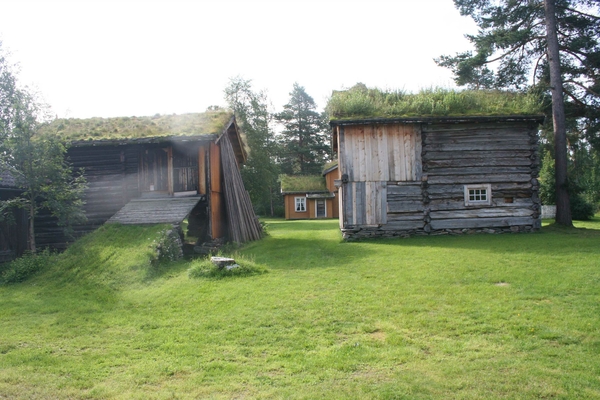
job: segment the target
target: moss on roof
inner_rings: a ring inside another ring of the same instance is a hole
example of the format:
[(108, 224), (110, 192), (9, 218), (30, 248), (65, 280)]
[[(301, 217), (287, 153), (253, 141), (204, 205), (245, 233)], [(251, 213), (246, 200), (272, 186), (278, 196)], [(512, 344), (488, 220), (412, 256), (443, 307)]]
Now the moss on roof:
[(377, 89), (370, 89), (362, 84), (358, 84), (349, 90), (334, 92), (327, 105), (327, 110), (332, 120), (347, 119), (391, 118), (414, 117), (469, 116), (529, 115), (542, 113), (542, 105), (538, 96), (532, 93), (524, 93), (494, 90), (465, 90), (461, 91), (439, 88), (425, 89), (415, 94), (406, 93), (401, 91), (384, 91)]
[(230, 111), (221, 110), (202, 113), (193, 113), (177, 115), (157, 115), (150, 117), (128, 117), (106, 118), (74, 119), (57, 119), (43, 126), (40, 131), (41, 134), (53, 134), (64, 140), (72, 141), (118, 139), (130, 139), (173, 136), (183, 136), (220, 134), (233, 115)]
[(325, 164), (322, 169), (322, 174), (324, 174), (327, 172), (329, 172), (329, 170), (335, 167), (337, 167), (338, 163), (338, 162), (336, 159)]
[(323, 176), (317, 175), (305, 175), (301, 176), (281, 175), (280, 178), (282, 192), (287, 193), (295, 193), (299, 192), (303, 193), (318, 192), (327, 192), (326, 182)]

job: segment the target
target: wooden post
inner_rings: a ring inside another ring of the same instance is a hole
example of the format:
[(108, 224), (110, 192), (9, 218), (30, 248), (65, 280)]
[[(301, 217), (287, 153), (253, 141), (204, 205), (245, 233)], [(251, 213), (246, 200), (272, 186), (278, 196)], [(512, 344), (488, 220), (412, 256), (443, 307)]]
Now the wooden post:
[(173, 157), (173, 149), (170, 145), (167, 149), (167, 158), (168, 156), (167, 166), (168, 189), (169, 196), (174, 194), (174, 182), (173, 177), (174, 179)]
[(198, 186), (199, 194), (203, 195), (207, 194), (207, 184), (206, 161), (206, 150), (207, 150), (204, 146), (200, 146), (198, 150)]

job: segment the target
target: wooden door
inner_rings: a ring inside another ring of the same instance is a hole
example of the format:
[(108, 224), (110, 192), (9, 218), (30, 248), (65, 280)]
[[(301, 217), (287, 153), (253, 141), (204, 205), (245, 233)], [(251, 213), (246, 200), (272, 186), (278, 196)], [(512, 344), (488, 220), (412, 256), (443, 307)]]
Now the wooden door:
[(324, 199), (316, 199), (316, 218), (324, 218), (327, 216), (326, 213), (326, 200)]
[(148, 148), (143, 150), (142, 149), (141, 166), (141, 181), (140, 190), (143, 192), (150, 192), (154, 191), (161, 192), (167, 192), (169, 188), (168, 167), (168, 148)]

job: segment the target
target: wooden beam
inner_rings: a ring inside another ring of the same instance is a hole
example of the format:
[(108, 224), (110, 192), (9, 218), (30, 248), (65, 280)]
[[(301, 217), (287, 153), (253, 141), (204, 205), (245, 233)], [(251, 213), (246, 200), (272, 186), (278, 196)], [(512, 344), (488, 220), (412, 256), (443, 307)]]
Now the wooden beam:
[(168, 178), (167, 190), (170, 195), (174, 195), (174, 185), (173, 176), (174, 172), (173, 163), (173, 150), (172, 146), (168, 146), (167, 149), (167, 180)]
[(207, 182), (206, 159), (206, 155), (207, 149), (204, 145), (198, 148), (198, 181), (199, 189), (198, 187), (199, 194), (203, 194), (203, 195), (207, 194)]

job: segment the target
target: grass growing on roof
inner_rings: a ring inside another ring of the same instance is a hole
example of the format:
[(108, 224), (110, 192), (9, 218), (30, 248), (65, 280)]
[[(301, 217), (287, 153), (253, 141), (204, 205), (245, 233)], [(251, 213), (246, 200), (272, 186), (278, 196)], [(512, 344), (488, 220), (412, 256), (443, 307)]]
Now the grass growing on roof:
[(144, 272), (152, 237), (164, 227), (111, 226), (87, 237), (61, 256), (49, 270), (29, 281), (0, 289), (0, 398), (296, 398), (385, 398), (537, 399), (542, 398), (600, 398), (600, 268), (600, 217), (571, 229), (545, 226), (539, 234), (450, 236), (342, 243), (336, 221), (296, 221), (268, 220), (270, 236), (238, 250), (242, 257), (270, 272), (245, 276), (189, 278), (188, 270), (195, 262), (177, 262), (164, 269), (162, 274), (148, 277)]
[(425, 89), (415, 94), (406, 93), (402, 91), (384, 91), (377, 89), (370, 89), (361, 84), (345, 91), (334, 92), (327, 105), (327, 109), (331, 119), (391, 118), (412, 117), (472, 116), (491, 116), (540, 114), (542, 109), (539, 97), (531, 93), (522, 93), (493, 90), (465, 90), (461, 91), (439, 88)]
[(320, 175), (300, 175), (296, 176), (288, 175), (280, 175), (281, 188), (283, 192), (306, 192), (323, 191), (327, 191), (326, 183), (324, 177)]
[(233, 115), (230, 111), (220, 110), (201, 113), (193, 113), (177, 115), (157, 115), (150, 117), (122, 117), (112, 118), (66, 119), (57, 119), (42, 127), (41, 134), (48, 134), (55, 135), (64, 140), (70, 141), (116, 139), (129, 139), (170, 136), (182, 136), (216, 134), (220, 134)]

